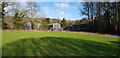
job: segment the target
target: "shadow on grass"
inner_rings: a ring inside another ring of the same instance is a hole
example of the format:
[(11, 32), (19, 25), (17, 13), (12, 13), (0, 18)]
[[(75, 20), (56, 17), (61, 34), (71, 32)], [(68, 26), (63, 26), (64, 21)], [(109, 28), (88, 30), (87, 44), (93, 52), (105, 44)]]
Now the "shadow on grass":
[(2, 47), (3, 49), (3, 56), (116, 56), (120, 55), (118, 54), (118, 50), (119, 50), (117, 46), (115, 46), (108, 44), (97, 42), (88, 40), (78, 39), (73, 38), (57, 37), (44, 37), (42, 38), (34, 38), (24, 39), (14, 42), (7, 44)]
[(116, 43), (120, 44), (120, 41), (111, 41), (109, 42)]

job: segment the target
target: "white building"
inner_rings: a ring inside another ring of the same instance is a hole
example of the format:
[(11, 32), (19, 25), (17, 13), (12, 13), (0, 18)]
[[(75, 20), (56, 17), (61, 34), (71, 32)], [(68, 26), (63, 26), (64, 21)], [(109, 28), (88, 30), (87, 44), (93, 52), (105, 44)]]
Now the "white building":
[(53, 31), (60, 31), (61, 30), (61, 26), (60, 23), (54, 23), (53, 26)]

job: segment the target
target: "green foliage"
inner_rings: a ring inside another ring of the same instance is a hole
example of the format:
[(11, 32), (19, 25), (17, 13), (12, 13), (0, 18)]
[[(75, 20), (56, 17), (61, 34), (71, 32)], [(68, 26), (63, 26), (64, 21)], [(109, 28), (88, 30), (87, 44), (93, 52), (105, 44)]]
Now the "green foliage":
[(48, 30), (49, 28), (48, 23), (49, 25), (49, 21), (47, 20), (50, 20), (45, 18), (40, 21), (42, 21), (41, 24), (40, 29), (43, 30)]
[(35, 27), (34, 21), (31, 21), (31, 26), (33, 30)]
[(5, 23), (2, 19), (2, 29), (7, 29), (8, 27), (7, 28), (7, 23)]
[(63, 20), (61, 22), (62, 27), (67, 27), (68, 25), (68, 24), (65, 18), (63, 18)]
[(49, 26), (45, 24), (44, 23), (41, 27), (40, 25), (40, 29), (43, 30), (48, 30), (49, 28)]
[(20, 23), (20, 19), (15, 19), (17, 20), (13, 22), (14, 26), (15, 29), (19, 29), (21, 27)]
[(46, 18), (46, 22), (49, 24), (50, 23), (50, 19), (48, 18)]
[(14, 25), (15, 30), (16, 29), (20, 29), (21, 28), (21, 24), (22, 18), (25, 16), (21, 13), (18, 13), (18, 11), (15, 15), (14, 19), (13, 17), (14, 21), (13, 23)]

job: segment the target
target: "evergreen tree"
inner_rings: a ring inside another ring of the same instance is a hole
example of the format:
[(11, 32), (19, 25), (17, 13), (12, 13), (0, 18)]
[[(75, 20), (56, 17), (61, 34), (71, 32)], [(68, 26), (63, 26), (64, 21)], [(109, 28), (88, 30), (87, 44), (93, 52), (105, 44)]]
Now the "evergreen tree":
[(63, 20), (61, 22), (62, 27), (67, 27), (67, 22), (65, 18), (63, 18)]

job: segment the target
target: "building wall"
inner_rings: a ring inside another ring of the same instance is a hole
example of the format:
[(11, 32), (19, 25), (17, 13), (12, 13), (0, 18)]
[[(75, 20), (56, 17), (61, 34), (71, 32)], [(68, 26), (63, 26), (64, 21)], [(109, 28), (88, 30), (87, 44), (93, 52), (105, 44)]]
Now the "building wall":
[(60, 31), (61, 27), (62, 26), (58, 23), (54, 23), (53, 26), (53, 31)]

